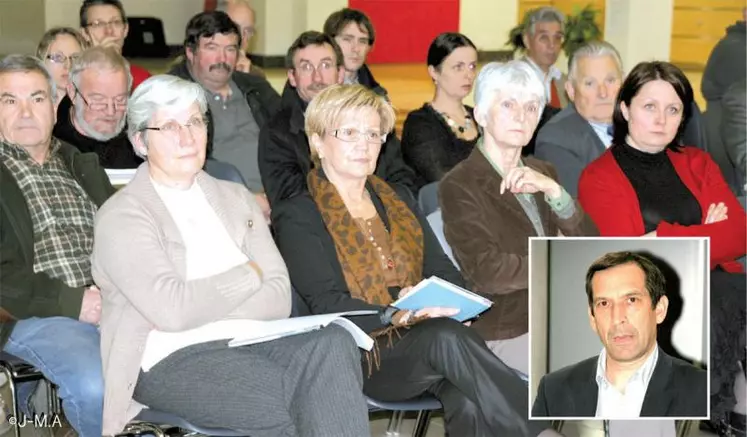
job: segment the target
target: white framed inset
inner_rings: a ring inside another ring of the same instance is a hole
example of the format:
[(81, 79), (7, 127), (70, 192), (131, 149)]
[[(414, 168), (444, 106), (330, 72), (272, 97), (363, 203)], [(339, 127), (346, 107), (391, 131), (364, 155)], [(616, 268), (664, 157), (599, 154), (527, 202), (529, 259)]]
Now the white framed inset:
[[(630, 417), (599, 417), (587, 414), (535, 417), (531, 411), (543, 376), (599, 355), (604, 346), (599, 337), (591, 328), (588, 310), (589, 304), (585, 289), (585, 278), (588, 269), (595, 260), (608, 253), (623, 251), (642, 252), (654, 258), (663, 270), (668, 282), (667, 296), (670, 302), (668, 314), (658, 328), (657, 344), (665, 353), (707, 369), (707, 395), (710, 391), (710, 297), (709, 239), (704, 237), (687, 238), (598, 237), (586, 238), (551, 237), (531, 237), (529, 243), (529, 361), (530, 365), (528, 407), (530, 419), (557, 420), (590, 419), (630, 419)], [(635, 417), (642, 420), (681, 419), (692, 420), (710, 417), (710, 399), (706, 399), (708, 412), (702, 416), (665, 416)]]

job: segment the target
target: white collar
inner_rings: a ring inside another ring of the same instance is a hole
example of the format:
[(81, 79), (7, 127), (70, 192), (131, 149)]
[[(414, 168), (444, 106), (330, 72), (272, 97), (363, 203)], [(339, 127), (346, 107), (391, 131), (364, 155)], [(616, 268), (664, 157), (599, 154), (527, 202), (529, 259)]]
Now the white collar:
[(543, 81), (550, 80), (560, 80), (564, 74), (553, 64), (549, 69), (548, 73), (546, 75), (544, 72), (538, 65), (535, 61), (528, 56), (524, 56), (524, 60), (538, 72)]
[[(654, 370), (658, 361), (659, 352), (658, 345), (645, 361), (642, 366), (635, 371), (628, 381), (626, 385), (637, 380), (641, 382), (645, 388), (647, 387), (654, 372)], [(606, 379), (606, 349), (603, 348), (598, 358), (597, 363), (596, 375), (595, 380), (600, 387), (603, 384), (613, 385)]]

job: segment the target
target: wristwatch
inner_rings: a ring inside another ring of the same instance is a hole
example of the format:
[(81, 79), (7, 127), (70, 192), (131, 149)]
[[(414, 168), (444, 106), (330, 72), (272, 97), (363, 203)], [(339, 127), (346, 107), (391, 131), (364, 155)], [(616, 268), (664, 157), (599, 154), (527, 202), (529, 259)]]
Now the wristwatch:
[(380, 317), (381, 322), (386, 325), (391, 324), (394, 315), (399, 309), (395, 307), (389, 306), (388, 306), (381, 312)]

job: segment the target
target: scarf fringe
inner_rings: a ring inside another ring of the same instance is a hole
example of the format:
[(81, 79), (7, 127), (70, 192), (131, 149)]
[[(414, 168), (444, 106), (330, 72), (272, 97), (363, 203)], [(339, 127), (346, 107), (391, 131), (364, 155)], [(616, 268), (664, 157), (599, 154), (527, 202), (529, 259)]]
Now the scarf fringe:
[(402, 339), (402, 333), (400, 333), (400, 329), (406, 329), (408, 330), (418, 323), (428, 318), (426, 317), (414, 317), (405, 324), (396, 326), (391, 326), (371, 332), (369, 336), (374, 339), (374, 345), (372, 351), (365, 351), (365, 358), (367, 366), (367, 379), (372, 376), (374, 369), (378, 371), (380, 368), (380, 362), (381, 358), (380, 353), (379, 343), (377, 339), (385, 335), (387, 335), (386, 348), (392, 348), (394, 345), (394, 341), (393, 336), (396, 335), (398, 339)]

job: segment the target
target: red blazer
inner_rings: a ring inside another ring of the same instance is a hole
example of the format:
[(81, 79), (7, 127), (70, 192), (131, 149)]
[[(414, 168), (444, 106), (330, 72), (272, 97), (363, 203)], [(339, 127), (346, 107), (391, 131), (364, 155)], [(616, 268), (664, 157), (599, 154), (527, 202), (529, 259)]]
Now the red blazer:
[[(745, 211), (726, 183), (719, 168), (708, 153), (694, 147), (683, 147), (680, 153), (669, 150), (666, 152), (683, 183), (694, 195), (701, 208), (704, 221), (710, 204), (724, 202), (728, 209), (728, 219), (717, 223), (688, 226), (664, 222), (659, 223), (656, 230), (658, 237), (710, 237), (711, 269), (718, 265), (728, 272), (743, 272), (742, 266), (736, 260), (747, 252), (747, 220)], [(603, 236), (641, 236), (646, 232), (636, 193), (611, 152), (608, 150), (585, 168), (579, 180), (579, 200), (584, 210), (589, 214)]]

